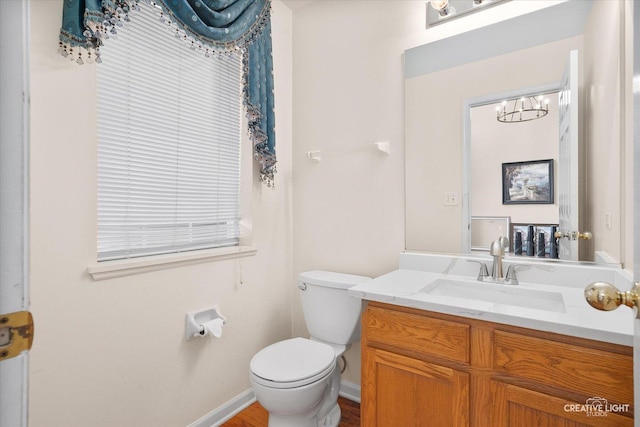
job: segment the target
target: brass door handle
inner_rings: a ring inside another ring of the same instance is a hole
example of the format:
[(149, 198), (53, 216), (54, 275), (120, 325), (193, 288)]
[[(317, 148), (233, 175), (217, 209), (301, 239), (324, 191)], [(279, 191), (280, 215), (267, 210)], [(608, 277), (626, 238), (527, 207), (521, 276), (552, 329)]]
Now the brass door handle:
[(585, 298), (591, 306), (599, 310), (608, 311), (616, 309), (619, 305), (625, 305), (629, 307), (638, 307), (640, 299), (640, 282), (636, 282), (630, 290), (625, 292), (621, 292), (613, 285), (603, 282), (596, 282), (586, 286), (584, 293)]
[(580, 239), (589, 240), (593, 238), (593, 234), (592, 233), (588, 231), (582, 232), (576, 231), (572, 232), (568, 232), (566, 233), (561, 231), (557, 231), (554, 233), (554, 237), (559, 238), (565, 238), (569, 239), (574, 240)]

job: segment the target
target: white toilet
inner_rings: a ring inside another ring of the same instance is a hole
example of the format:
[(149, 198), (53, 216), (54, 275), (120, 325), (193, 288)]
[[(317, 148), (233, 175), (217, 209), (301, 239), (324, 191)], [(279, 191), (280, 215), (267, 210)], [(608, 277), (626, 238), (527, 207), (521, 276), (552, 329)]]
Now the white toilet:
[(371, 279), (366, 277), (323, 271), (311, 271), (300, 274), (298, 286), (301, 291), (302, 308), (311, 339), (295, 338), (278, 342), (259, 351), (250, 361), (250, 382), (258, 401), (269, 413), (269, 427), (337, 427), (340, 420), (340, 409), (337, 402), (340, 385), (340, 370), (338, 359), (360, 335), (361, 300), (348, 296), (347, 289)]

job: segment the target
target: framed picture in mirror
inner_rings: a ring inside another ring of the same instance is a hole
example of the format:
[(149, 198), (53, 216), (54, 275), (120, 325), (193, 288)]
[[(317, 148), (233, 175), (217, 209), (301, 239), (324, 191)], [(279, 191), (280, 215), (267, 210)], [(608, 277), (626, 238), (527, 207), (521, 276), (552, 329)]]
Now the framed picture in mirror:
[(554, 200), (553, 175), (553, 159), (541, 160), (520, 162), (502, 163), (502, 186), (503, 204), (553, 204)]
[(509, 237), (509, 233), (511, 232), (511, 218), (508, 216), (471, 216), (471, 251), (489, 251), (490, 249), (491, 242), (502, 236)]

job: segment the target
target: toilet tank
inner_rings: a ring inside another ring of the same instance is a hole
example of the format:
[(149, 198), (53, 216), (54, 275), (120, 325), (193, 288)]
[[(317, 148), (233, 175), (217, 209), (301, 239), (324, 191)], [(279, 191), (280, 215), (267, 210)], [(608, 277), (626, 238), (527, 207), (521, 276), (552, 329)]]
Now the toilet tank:
[(325, 271), (308, 271), (300, 274), (298, 284), (300, 290), (302, 306), (306, 324), (311, 337), (330, 343), (348, 345), (360, 338), (360, 320), (362, 305), (361, 300), (348, 295), (349, 288), (369, 280), (371, 278), (361, 276)]

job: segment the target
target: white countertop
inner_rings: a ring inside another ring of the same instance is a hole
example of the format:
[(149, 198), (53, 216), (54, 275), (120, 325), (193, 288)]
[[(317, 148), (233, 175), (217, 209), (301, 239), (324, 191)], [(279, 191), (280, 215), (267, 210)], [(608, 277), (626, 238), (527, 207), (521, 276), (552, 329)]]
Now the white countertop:
[(632, 346), (634, 335), (633, 330), (635, 311), (627, 307), (620, 307), (616, 310), (607, 312), (595, 310), (586, 302), (583, 295), (584, 287), (542, 284), (522, 282), (518, 285), (505, 285), (478, 283), (485, 286), (509, 286), (526, 289), (560, 293), (565, 306), (563, 312), (555, 312), (465, 298), (464, 294), (456, 297), (429, 294), (422, 290), (437, 279), (461, 280), (471, 284), (475, 278), (402, 268), (348, 289), (350, 295), (365, 300), (376, 301), (435, 312), (505, 324), (617, 344)]

